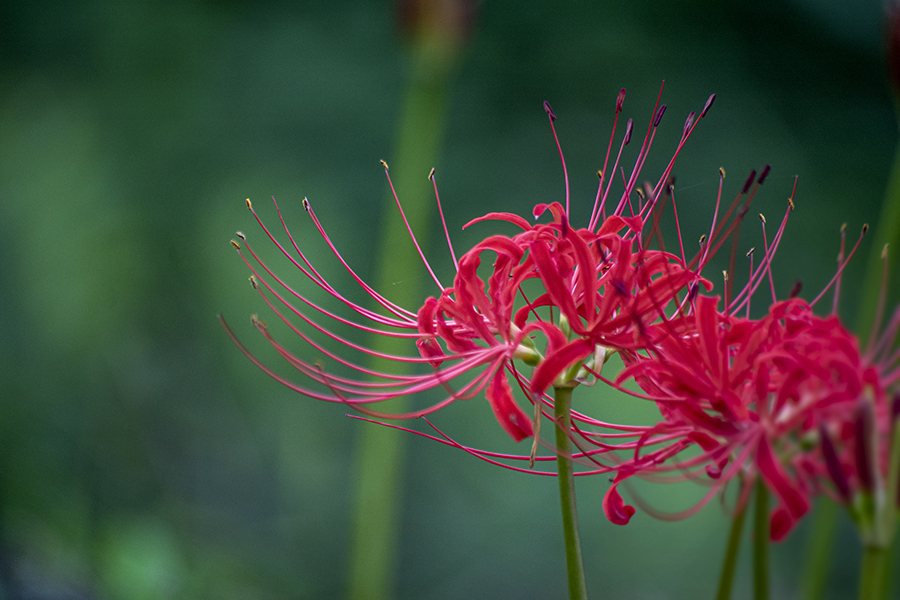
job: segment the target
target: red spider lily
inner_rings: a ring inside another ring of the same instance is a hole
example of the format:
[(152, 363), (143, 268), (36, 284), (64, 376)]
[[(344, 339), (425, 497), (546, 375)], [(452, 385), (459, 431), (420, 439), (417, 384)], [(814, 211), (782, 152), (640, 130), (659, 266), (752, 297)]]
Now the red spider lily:
[[(259, 367), (289, 388), (316, 399), (344, 403), (368, 415), (383, 418), (407, 418), (427, 415), (459, 399), (471, 398), (484, 392), (500, 425), (516, 442), (534, 434), (532, 421), (515, 401), (507, 378), (510, 373), (539, 411), (548, 387), (587, 374), (577, 368), (584, 363), (599, 370), (608, 349), (637, 349), (645, 329), (655, 322), (686, 286), (708, 285), (677, 256), (643, 247), (658, 225), (660, 202), (670, 191), (669, 181), (674, 160), (700, 120), (691, 112), (672, 158), (654, 185), (639, 186), (639, 178), (666, 106), (658, 103), (629, 175), (621, 164), (624, 148), (632, 138), (633, 124), (630, 118), (616, 155), (612, 151), (616, 129), (614, 124), (588, 226), (579, 230), (571, 227), (567, 174), (565, 203), (540, 204), (532, 211), (535, 218), (549, 211), (553, 221), (534, 225), (524, 218), (509, 214), (492, 213), (473, 221), (501, 220), (516, 224), (523, 232), (510, 237), (495, 235), (489, 237), (458, 259), (450, 246), (457, 272), (452, 288), (441, 285), (410, 230), (411, 239), (440, 291), (414, 312), (395, 305), (369, 286), (349, 267), (329, 238), (307, 199), (302, 203), (324, 241), (351, 276), (379, 307), (377, 311), (356, 303), (330, 285), (301, 250), (278, 212), (289, 243), (284, 245), (264, 226), (248, 200), (248, 206), (268, 237), (306, 278), (356, 315), (352, 320), (314, 302), (263, 263), (242, 234), (232, 243), (253, 274), (253, 284), (270, 308), (302, 339), (330, 359), (357, 374), (349, 377), (329, 373), (320, 365), (300, 358), (274, 339), (263, 322), (254, 317), (253, 323), (274, 349), (314, 385), (297, 383), (278, 374), (248, 352), (226, 325), (226, 330), (242, 351)], [(416, 341), (419, 356), (381, 354), (339, 334), (313, 316), (368, 332)], [(356, 353), (387, 359), (392, 364), (425, 364), (431, 372), (409, 375), (368, 368), (316, 340), (325, 337)], [(434, 389), (443, 390), (447, 396), (430, 406), (398, 415), (373, 411), (370, 404)], [(478, 272), (484, 252), (497, 255), (486, 281)], [(516, 370), (515, 358), (536, 366), (531, 382)], [(613, 177), (606, 174), (621, 173), (624, 186), (620, 196), (612, 196)], [(621, 111), (625, 95), (623, 89), (616, 100), (616, 121)], [(545, 102), (555, 140), (554, 114)], [(712, 95), (698, 117), (705, 116), (714, 99)], [(545, 342), (540, 350), (532, 338), (539, 335)], [(656, 220), (652, 229), (643, 227), (653, 216)], [(608, 213), (608, 201), (617, 203)]]
[[(649, 327), (647, 352), (622, 353), (629, 366), (619, 375), (619, 382), (633, 378), (650, 397), (658, 402), (664, 420), (649, 430), (632, 458), (618, 466), (618, 474), (603, 503), (607, 515), (614, 523), (626, 524), (634, 509), (625, 505), (616, 489), (619, 482), (635, 475), (646, 477), (677, 470), (683, 480), (707, 476), (712, 489), (698, 505), (680, 516), (691, 514), (736, 477), (741, 483), (738, 506), (744, 504), (754, 481), (760, 477), (779, 500), (771, 518), (771, 538), (782, 539), (809, 508), (811, 495), (822, 491), (849, 503), (853, 489), (872, 490), (874, 479), (886, 480), (888, 444), (870, 441), (890, 439), (894, 419), (887, 400), (900, 379), (899, 355), (893, 348), (900, 321), (899, 308), (883, 337), (872, 343), (865, 354), (836, 316), (822, 317), (813, 314), (811, 305), (797, 298), (773, 303), (767, 316), (755, 321), (735, 314), (764, 277), (761, 265), (730, 307), (718, 311), (719, 298), (697, 296), (691, 312)], [(666, 435), (678, 437), (667, 446), (641, 453)], [(701, 450), (682, 460), (677, 455), (693, 445)], [(845, 264), (842, 247), (839, 270), (832, 282), (838, 284)], [(770, 263), (774, 243), (767, 253)]]

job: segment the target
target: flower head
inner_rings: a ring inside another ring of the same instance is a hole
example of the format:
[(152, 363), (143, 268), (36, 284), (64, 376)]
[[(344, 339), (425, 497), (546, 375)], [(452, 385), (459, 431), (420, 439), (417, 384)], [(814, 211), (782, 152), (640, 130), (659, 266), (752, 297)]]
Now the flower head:
[[(882, 337), (874, 338), (865, 352), (835, 314), (824, 317), (815, 314), (811, 306), (823, 297), (824, 289), (811, 304), (797, 298), (774, 302), (765, 316), (757, 320), (738, 315), (743, 301), (749, 299), (765, 272), (759, 268), (729, 306), (719, 309), (720, 298), (698, 295), (688, 312), (651, 327), (644, 352), (622, 353), (628, 367), (619, 375), (619, 382), (634, 380), (658, 405), (663, 419), (649, 431), (632, 458), (620, 465), (615, 483), (609, 490), (604, 506), (610, 519), (623, 525), (632, 514), (625, 511), (615, 485), (629, 477), (678, 472), (684, 480), (707, 476), (712, 489), (690, 514), (733, 480), (740, 485), (738, 505), (742, 507), (754, 482), (761, 479), (779, 501), (771, 516), (771, 537), (782, 540), (809, 508), (812, 495), (823, 492), (850, 506), (858, 506), (860, 497), (871, 497), (873, 492), (893, 494), (892, 507), (896, 504), (896, 483), (890, 484), (888, 451), (895, 421), (891, 397), (898, 392), (898, 353), (892, 349), (900, 322), (899, 308)], [(832, 281), (837, 288), (846, 262), (842, 248), (838, 273)], [(692, 446), (700, 449), (686, 458), (679, 455)], [(874, 521), (871, 509), (862, 522)]]
[[(631, 142), (634, 126), (629, 118), (615, 154), (616, 125), (611, 135), (597, 193), (586, 227), (572, 226), (567, 174), (565, 201), (537, 205), (531, 215), (536, 219), (548, 213), (551, 220), (539, 223), (512, 214), (490, 213), (466, 225), (496, 220), (510, 222), (522, 231), (515, 236), (490, 235), (456, 260), (450, 246), (457, 272), (451, 287), (442, 286), (410, 231), (410, 236), (440, 291), (415, 311), (397, 306), (366, 284), (339, 254), (306, 198), (302, 203), (324, 241), (356, 283), (372, 298), (378, 310), (356, 303), (332, 286), (301, 250), (281, 218), (289, 244), (281, 244), (247, 203), (266, 235), (311, 284), (326, 292), (334, 304), (348, 307), (355, 317), (346, 318), (330, 307), (314, 303), (302, 290), (296, 289), (264, 264), (241, 233), (233, 245), (252, 272), (253, 285), (270, 308), (301, 338), (331, 360), (356, 374), (342, 377), (291, 352), (272, 336), (262, 320), (254, 318), (253, 323), (280, 355), (314, 385), (299, 383), (280, 375), (250, 354), (228, 329), (236, 344), (263, 370), (292, 389), (310, 397), (345, 404), (379, 419), (425, 416), (457, 400), (485, 394), (501, 427), (516, 441), (533, 436), (548, 387), (573, 384), (599, 371), (609, 351), (639, 349), (647, 329), (692, 286), (709, 285), (678, 256), (646, 247), (658, 227), (659, 214), (671, 190), (670, 175), (676, 157), (700, 120), (691, 112), (671, 161), (653, 184), (641, 183), (641, 172), (666, 107), (657, 103), (633, 167), (627, 172), (622, 161), (624, 147)], [(383, 355), (335, 332), (328, 322), (368, 332), (410, 340), (418, 355)], [(428, 407), (399, 415), (373, 411), (372, 404), (429, 390), (442, 390), (446, 397)], [(323, 336), (350, 351), (385, 359), (392, 365), (426, 364), (431, 370), (414, 375), (375, 369), (348, 358), (317, 340)], [(528, 417), (513, 397), (510, 375), (537, 409), (533, 418)], [(626, 97), (623, 89), (616, 98), (616, 122)], [(530, 379), (519, 372), (518, 363), (535, 367)], [(555, 140), (555, 113), (544, 103)], [(617, 172), (624, 182), (621, 192), (613, 192)], [(712, 95), (698, 116), (705, 116), (714, 99)], [(481, 263), (487, 253), (493, 257), (489, 268)]]

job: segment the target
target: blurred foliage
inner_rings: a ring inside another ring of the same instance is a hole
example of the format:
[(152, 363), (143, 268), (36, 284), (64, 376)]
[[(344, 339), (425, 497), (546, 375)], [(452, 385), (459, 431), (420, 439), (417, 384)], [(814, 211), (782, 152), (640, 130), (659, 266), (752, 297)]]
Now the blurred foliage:
[[(238, 228), (265, 246), (242, 201), (277, 196), (300, 237), (314, 235), (298, 204), (307, 195), (349, 263), (368, 276), (385, 187), (378, 159), (389, 160), (405, 69), (390, 3), (260, 2), (13, 2), (0, 3), (0, 345), (0, 598), (72, 599), (213, 598), (322, 598), (339, 596), (347, 556), (352, 433), (365, 425), (343, 417), (344, 410), (295, 396), (252, 367), (229, 342), (214, 318), (219, 311), (266, 361), (277, 360), (242, 319), (263, 308), (227, 242)], [(750, 170), (771, 163), (772, 174), (757, 199), (756, 210), (779, 214), (798, 174), (797, 206), (774, 268), (781, 295), (800, 277), (810, 299), (832, 276), (842, 221), (854, 231), (877, 216), (898, 134), (882, 59), (881, 2), (764, 1), (759, 3), (577, 2), (554, 5), (496, 0), (482, 4), (466, 63), (451, 92), (447, 136), (437, 174), (451, 229), (490, 209), (526, 213), (534, 203), (561, 199), (564, 181), (540, 102), (551, 101), (572, 180), (573, 204), (587, 217), (619, 87), (627, 87), (626, 114), (645, 124), (663, 78), (669, 110), (646, 173), (659, 171), (681, 131), (682, 117), (716, 91), (718, 101), (675, 166), (686, 239), (696, 239), (708, 225), (720, 165), (729, 173), (726, 197), (736, 194)], [(399, 593), (405, 598), (548, 598), (562, 595), (565, 575), (554, 485), (547, 479), (502, 472), (445, 447), (415, 438), (406, 468)], [(581, 527), (589, 588), (616, 598), (688, 598), (711, 595), (727, 533), (722, 511), (712, 505), (687, 522), (661, 523), (641, 514), (625, 529), (606, 523), (599, 507), (606, 479), (579, 481)], [(502, 449), (510, 446), (484, 403), (474, 400), (439, 414), (437, 423), (465, 444)], [(796, 594), (804, 528), (773, 550), (774, 597)], [(857, 542), (846, 522), (834, 568), (834, 599), (854, 588)], [(679, 510), (698, 498), (696, 488), (643, 487), (640, 491), (660, 508)], [(621, 418), (652, 418), (643, 405), (628, 413), (611, 398), (575, 393), (575, 409), (605, 402)], [(842, 307), (852, 315), (862, 262), (849, 268)], [(436, 231), (431, 252), (445, 280), (453, 269)], [(457, 248), (464, 248), (490, 225), (457, 234)], [(337, 271), (314, 239), (309, 255)], [(746, 590), (749, 569), (743, 563), (736, 584)]]

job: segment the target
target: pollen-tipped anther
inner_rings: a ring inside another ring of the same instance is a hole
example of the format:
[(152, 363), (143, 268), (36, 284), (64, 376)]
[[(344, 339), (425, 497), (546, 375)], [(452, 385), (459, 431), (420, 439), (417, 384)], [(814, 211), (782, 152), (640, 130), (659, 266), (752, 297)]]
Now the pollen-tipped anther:
[(237, 231), (236, 230), (235, 235), (242, 240), (246, 241), (246, 236), (241, 231)]
[(702, 234), (699, 239), (699, 245), (702, 247), (706, 239), (706, 234)]
[(788, 200), (787, 200), (791, 211), (793, 211), (795, 209), (795, 205), (793, 200), (792, 198), (788, 198)]
[(869, 227), (868, 223), (867, 223), (863, 225), (862, 229), (861, 234), (864, 235), (867, 233)]
[(711, 94), (705, 104), (700, 114), (700, 118), (703, 118), (707, 113), (713, 104), (716, 94)]
[(881, 254), (881, 258), (883, 259), (887, 259), (888, 255), (888, 248), (889, 244), (885, 244), (882, 250)]
[(543, 103), (543, 107), (545, 111), (549, 117), (551, 121), (555, 121), (557, 118), (549, 104), (549, 102), (545, 101)]
[(755, 247), (751, 247), (746, 254), (747, 257), (751, 257), (753, 254), (755, 250)]
[(240, 244), (236, 241), (234, 240), (230, 240), (230, 242), (232, 246), (235, 250), (240, 250), (241, 248)]
[(723, 179), (726, 177), (726, 173), (723, 167), (719, 167), (718, 171), (721, 178)]
[(387, 172), (389, 169), (389, 167), (385, 160), (379, 160), (380, 163)]
[(254, 314), (251, 317), (251, 323), (257, 330), (262, 331), (267, 330), (267, 326), (264, 320), (259, 319), (258, 315)]
[(431, 168), (428, 177), (429, 180), (433, 181), (435, 173), (435, 168)]
[(304, 197), (301, 202), (304, 209), (308, 212), (310, 211), (310, 203), (306, 197)]
[(766, 220), (765, 216), (761, 213), (759, 213), (759, 217), (761, 221), (763, 224), (764, 225), (766, 224)]
[(252, 211), (252, 204), (249, 198), (247, 198), (245, 202), (246, 202), (247, 209)]
[(251, 275), (249, 278), (249, 280), (251, 284), (254, 289), (258, 289), (258, 282), (255, 276)]

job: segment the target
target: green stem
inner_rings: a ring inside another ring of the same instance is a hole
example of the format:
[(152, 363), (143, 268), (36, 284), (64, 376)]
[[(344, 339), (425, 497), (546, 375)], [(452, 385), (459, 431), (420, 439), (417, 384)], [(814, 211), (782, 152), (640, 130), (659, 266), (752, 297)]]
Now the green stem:
[[(385, 600), (394, 597), (395, 568), (403, 499), (401, 478), (406, 436), (385, 427), (361, 426), (356, 452), (355, 479), (356, 485), (349, 564), (347, 597), (351, 600)], [(409, 223), (420, 244), (425, 242), (434, 204), (427, 175), (434, 166), (443, 132), (447, 87), (457, 56), (455, 49), (420, 43), (413, 47), (410, 78), (399, 123), (396, 145), (391, 161), (393, 182)], [(424, 268), (397, 209), (393, 194), (386, 198), (384, 221), (381, 226), (375, 290), (390, 291), (390, 299), (401, 306), (418, 306), (422, 299), (420, 281)], [(385, 354), (403, 354), (409, 351), (406, 340), (379, 335), (371, 341), (372, 350)], [(374, 370), (401, 374), (397, 364), (377, 358), (368, 365)], [(398, 413), (408, 410), (409, 398), (403, 397), (392, 402), (388, 409)], [(400, 280), (404, 285), (393, 285)]]
[(733, 578), (740, 547), (740, 541), (744, 522), (746, 514), (746, 504), (733, 517), (728, 540), (724, 563), (722, 567), (716, 599), (719, 600), (729, 600), (733, 584)]
[(825, 596), (828, 579), (840, 505), (825, 496), (819, 499), (814, 518), (811, 536), (807, 545), (807, 554), (808, 560), (805, 571), (804, 584), (804, 600), (822, 600)]
[(886, 560), (888, 553), (886, 548), (875, 546), (866, 547), (863, 555), (860, 573), (859, 600), (883, 600), (884, 596), (884, 588), (883, 584), (886, 572)]
[(569, 435), (571, 427), (571, 403), (572, 387), (556, 387), (555, 392), (554, 411), (555, 409), (558, 478), (566, 554), (568, 586), (570, 600), (587, 600), (587, 595), (578, 528), (573, 463), (571, 459), (572, 445)]
[(768, 500), (768, 490), (760, 477), (756, 485), (756, 493), (754, 523), (754, 559), (753, 563), (754, 579), (754, 600), (769, 600), (769, 587), (768, 583), (769, 575), (768, 565), (769, 529)]

